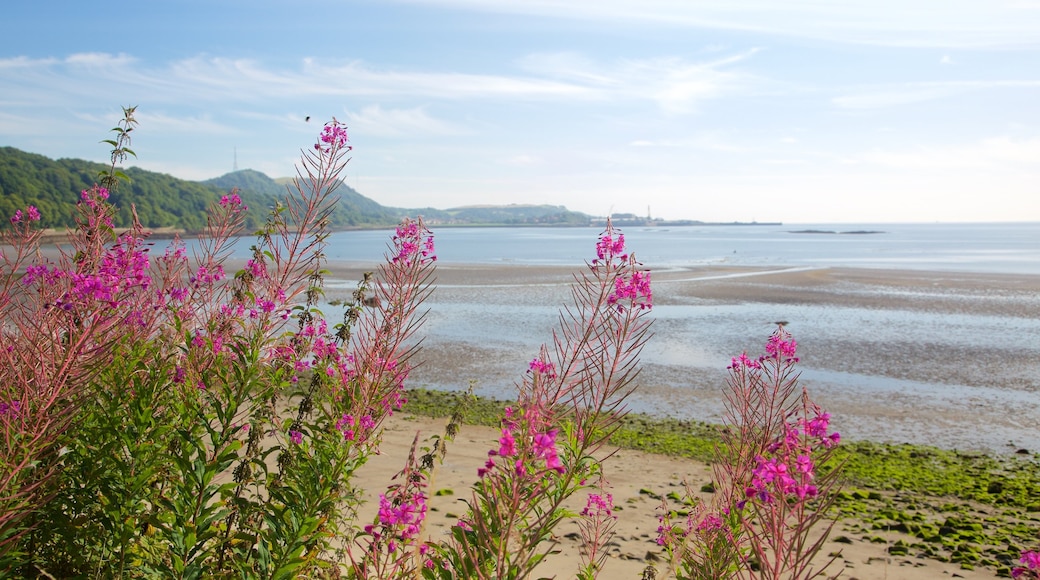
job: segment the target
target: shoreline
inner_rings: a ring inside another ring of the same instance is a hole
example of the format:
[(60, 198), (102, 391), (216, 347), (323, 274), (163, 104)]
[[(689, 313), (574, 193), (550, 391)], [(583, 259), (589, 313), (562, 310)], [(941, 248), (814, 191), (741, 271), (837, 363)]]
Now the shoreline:
[[(657, 416), (716, 422), (721, 416), (720, 390), (730, 358), (745, 351), (756, 356), (777, 321), (784, 321), (798, 342), (803, 385), (834, 418), (838, 428), (853, 439), (898, 443), (922, 443), (947, 448), (1000, 454), (1040, 450), (1040, 401), (1033, 395), (1040, 390), (1040, 333), (1036, 333), (1036, 314), (1040, 312), (1040, 276), (841, 268), (768, 268), (707, 266), (652, 270), (654, 292), (653, 335), (642, 356), (643, 369), (631, 409)], [(465, 390), (474, 379), (478, 396), (505, 398), (542, 342), (549, 340), (561, 307), (569, 304), (574, 268), (518, 265), (507, 266), (439, 264), (423, 342), (424, 364), (413, 373), (412, 386), (446, 390)], [(326, 299), (347, 299), (361, 275), (375, 264), (330, 263)]]

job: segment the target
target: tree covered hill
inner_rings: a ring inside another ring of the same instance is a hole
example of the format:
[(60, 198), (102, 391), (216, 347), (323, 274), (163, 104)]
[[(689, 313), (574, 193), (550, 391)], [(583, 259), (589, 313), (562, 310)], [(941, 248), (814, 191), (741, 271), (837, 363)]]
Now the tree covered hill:
[[(127, 227), (131, 221), (131, 203), (142, 223), (148, 229), (169, 228), (198, 232), (205, 227), (206, 207), (235, 187), (248, 207), (246, 229), (255, 229), (262, 225), (270, 208), (287, 193), (285, 180), (274, 180), (260, 172), (248, 169), (200, 182), (179, 179), (165, 174), (132, 167), (123, 171), (131, 178), (131, 183), (121, 183), (109, 199), (119, 210), (114, 226)], [(53, 159), (9, 147), (0, 147), (0, 216), (8, 216), (30, 204), (39, 207), (42, 227), (53, 228), (73, 227), (76, 203), (82, 190), (91, 188), (108, 166), (79, 159)], [(364, 196), (344, 183), (335, 191), (340, 199), (330, 220), (331, 229), (367, 227), (390, 227), (407, 215), (423, 215), (431, 225), (589, 225), (591, 216), (567, 210), (564, 206), (539, 205), (476, 206), (443, 210), (431, 208), (409, 209), (386, 207)]]
[[(261, 225), (276, 200), (286, 195), (286, 185), (280, 185), (260, 172), (243, 170), (202, 182), (183, 180), (164, 174), (132, 167), (124, 171), (131, 179), (130, 183), (121, 183), (111, 195), (110, 200), (120, 210), (115, 220), (115, 227), (127, 227), (131, 220), (131, 203), (135, 206), (139, 218), (146, 228), (174, 228), (196, 233), (205, 227), (205, 212), (208, 205), (235, 187), (248, 207), (246, 228), (255, 229)], [(76, 159), (53, 159), (3, 146), (0, 150), (0, 215), (8, 216), (32, 203), (41, 210), (41, 227), (58, 228), (74, 226), (75, 205), (82, 190), (89, 188), (98, 180), (98, 174), (108, 169), (107, 165)], [(385, 207), (342, 184), (336, 193), (341, 197), (329, 222), (332, 228), (391, 226), (399, 220), (400, 211)]]

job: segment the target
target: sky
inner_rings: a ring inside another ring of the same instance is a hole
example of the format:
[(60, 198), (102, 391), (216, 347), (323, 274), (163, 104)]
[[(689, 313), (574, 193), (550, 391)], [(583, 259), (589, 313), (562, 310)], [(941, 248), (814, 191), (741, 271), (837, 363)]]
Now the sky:
[(599, 216), (623, 212), (669, 219), (835, 223), (1040, 221), (1040, 0), (297, 0), (154, 0), (132, 3), (41, 0), (8, 4), (0, 21), (0, 144), (47, 156), (107, 161), (106, 139), (125, 105), (138, 106), (131, 165), (199, 181), (249, 167), (273, 177), (292, 176), (300, 155), (332, 117), (347, 124), (354, 150), (344, 180), (382, 205), (410, 208), (498, 204), (553, 204)]

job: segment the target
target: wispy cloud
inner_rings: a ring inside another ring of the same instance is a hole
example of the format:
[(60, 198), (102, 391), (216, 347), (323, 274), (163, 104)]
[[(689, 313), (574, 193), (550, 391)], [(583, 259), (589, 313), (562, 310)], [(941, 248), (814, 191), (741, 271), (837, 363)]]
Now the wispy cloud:
[[(31, 95), (75, 92), (95, 101), (107, 100), (112, 91), (151, 103), (250, 102), (340, 97), (362, 97), (394, 100), (437, 99), (448, 100), (493, 99), (570, 101), (651, 100), (667, 112), (690, 112), (699, 101), (731, 94), (761, 81), (746, 73), (732, 70), (732, 65), (750, 57), (756, 51), (752, 50), (710, 61), (694, 62), (678, 58), (625, 59), (607, 63), (591, 60), (576, 54), (534, 54), (517, 61), (521, 72), (515, 75), (385, 69), (357, 61), (338, 63), (310, 58), (302, 59), (298, 67), (276, 68), (255, 60), (214, 57), (197, 57), (149, 66), (131, 56), (96, 53), (75, 54), (64, 59), (9, 59), (0, 61), (0, 87), (8, 100)], [(396, 110), (394, 124), (406, 123), (441, 132), (449, 130), (447, 125), (437, 126), (414, 107), (406, 116)], [(373, 110), (359, 114), (363, 117), (381, 114), (386, 122), (390, 110)], [(101, 86), (111, 89), (100, 93)]]
[(137, 59), (122, 53), (114, 55), (108, 53), (93, 52), (89, 53), (78, 53), (70, 55), (65, 59), (65, 63), (73, 66), (95, 68), (109, 68), (118, 69), (134, 63)]
[(750, 58), (758, 50), (754, 49), (706, 62), (694, 62), (674, 57), (639, 59), (623, 59), (609, 63), (591, 59), (575, 53), (532, 54), (518, 61), (522, 69), (534, 75), (557, 79), (567, 79), (599, 94), (601, 98), (615, 100), (652, 100), (663, 110), (672, 113), (685, 113), (695, 109), (698, 102), (746, 90), (763, 82), (746, 72), (729, 70), (730, 66)]
[(1011, 80), (1009, 81), (964, 81), (913, 83), (864, 88), (858, 91), (833, 98), (832, 103), (839, 108), (856, 109), (864, 109), (897, 106), (950, 97), (968, 92), (995, 89), (1033, 89), (1040, 88), (1040, 80)]
[(90, 53), (72, 55), (64, 59), (31, 59), (22, 57), (0, 60), (0, 92), (7, 103), (32, 96), (36, 105), (39, 96), (77, 94), (92, 100), (108, 100), (113, 92), (156, 103), (176, 103), (210, 101), (255, 101), (269, 99), (297, 99), (326, 96), (363, 96), (449, 98), (485, 98), (507, 96), (523, 98), (589, 97), (589, 89), (574, 84), (555, 80), (492, 75), (380, 70), (358, 62), (335, 65), (307, 58), (296, 68), (274, 68), (253, 60), (204, 57), (185, 59), (166, 64), (146, 65), (131, 57)]
[(346, 120), (351, 129), (359, 131), (369, 135), (381, 137), (403, 137), (459, 135), (470, 133), (466, 128), (430, 116), (423, 107), (407, 109), (385, 109), (377, 104), (363, 107), (358, 113), (348, 113)]
[(758, 0), (537, 0), (394, 0), (400, 3), (427, 5), (474, 11), (529, 15), (549, 18), (593, 21), (629, 27), (647, 23), (672, 27), (742, 31), (847, 43), (892, 46), (924, 47), (997, 48), (1040, 46), (1040, 12), (1034, 3), (1011, 0), (918, 0), (910, 3), (900, 0), (845, 0), (838, 2), (821, 2), (814, 0), (788, 0), (784, 2), (765, 2)]

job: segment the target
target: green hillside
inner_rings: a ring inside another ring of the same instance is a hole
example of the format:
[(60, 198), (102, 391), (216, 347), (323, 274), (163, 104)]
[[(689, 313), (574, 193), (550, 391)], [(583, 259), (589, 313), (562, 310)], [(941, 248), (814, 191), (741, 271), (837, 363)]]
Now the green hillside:
[[(205, 227), (206, 207), (236, 186), (247, 207), (246, 229), (255, 229), (262, 225), (275, 200), (285, 196), (286, 189), (261, 173), (249, 170), (235, 172), (204, 182), (183, 180), (164, 174), (132, 167), (124, 171), (131, 179), (130, 183), (122, 183), (109, 199), (120, 211), (113, 222), (116, 227), (127, 227), (131, 220), (130, 205), (135, 205), (139, 217), (146, 228), (179, 228), (193, 233)], [(108, 169), (107, 165), (76, 159), (53, 160), (41, 155), (24, 152), (11, 147), (1, 147), (0, 152), (0, 216), (8, 216), (30, 204), (38, 206), (41, 213), (41, 226), (49, 228), (74, 227), (74, 205), (79, 200), (80, 192), (94, 185), (99, 173)], [(337, 192), (341, 197), (330, 223), (333, 228), (389, 226), (398, 221), (399, 212), (382, 206), (344, 185)]]
[[(44, 156), (25, 152), (9, 147), (2, 147), (0, 151), (0, 215), (7, 216), (29, 204), (36, 205), (41, 211), (41, 226), (49, 228), (73, 227), (76, 203), (82, 190), (90, 188), (97, 181), (99, 172), (108, 170), (107, 165), (76, 159), (52, 160)], [(131, 179), (131, 183), (123, 183), (111, 194), (110, 201), (120, 210), (114, 220), (115, 227), (127, 227), (131, 220), (130, 205), (135, 204), (140, 219), (146, 228), (172, 227), (196, 232), (205, 226), (205, 210), (208, 204), (224, 193), (211, 186), (133, 167), (124, 171)], [(249, 211), (248, 221), (251, 228), (262, 223), (264, 211), (260, 206)]]
[[(125, 170), (132, 182), (121, 184), (109, 199), (120, 210), (114, 221), (117, 228), (130, 226), (132, 203), (142, 224), (149, 229), (172, 228), (196, 233), (205, 227), (206, 207), (236, 187), (248, 209), (245, 228), (252, 230), (259, 228), (277, 199), (284, 198), (287, 192), (286, 179), (274, 180), (257, 171), (246, 169), (201, 182), (183, 180), (164, 174), (133, 167)], [(78, 159), (53, 159), (9, 147), (0, 147), (0, 216), (8, 216), (30, 204), (37, 206), (41, 214), (41, 227), (52, 228), (74, 227), (75, 203), (83, 190), (90, 188), (109, 166)], [(391, 227), (405, 216), (422, 215), (430, 225), (589, 225), (591, 216), (567, 210), (564, 206), (541, 205), (471, 206), (444, 210), (432, 208), (410, 209), (386, 207), (362, 195), (345, 183), (336, 190), (339, 199), (329, 222), (332, 229), (367, 227)]]
[[(351, 227), (374, 226), (378, 225), (389, 226), (397, 223), (404, 214), (404, 210), (397, 210), (383, 206), (373, 200), (362, 195), (347, 185), (342, 183), (334, 194), (339, 198), (336, 209), (331, 217), (331, 225), (333, 229)], [(286, 196), (288, 185), (279, 183), (262, 173), (254, 170), (247, 169), (226, 174), (220, 177), (201, 182), (222, 191), (227, 191), (234, 187), (239, 188), (240, 192), (260, 201), (266, 209), (271, 207), (276, 199)]]

